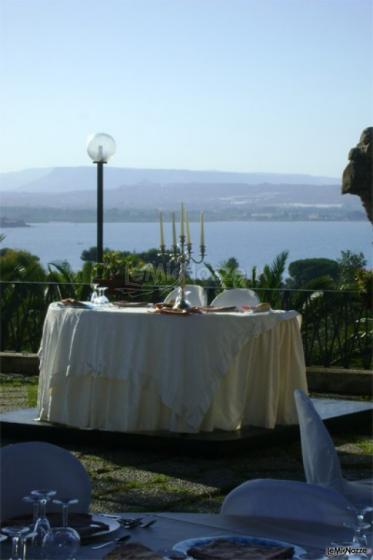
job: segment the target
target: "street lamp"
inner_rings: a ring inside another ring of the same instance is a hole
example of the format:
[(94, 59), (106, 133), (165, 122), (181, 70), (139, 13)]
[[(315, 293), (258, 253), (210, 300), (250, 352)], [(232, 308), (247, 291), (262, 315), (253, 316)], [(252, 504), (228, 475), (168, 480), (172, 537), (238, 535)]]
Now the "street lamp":
[(88, 137), (87, 148), (88, 154), (92, 161), (97, 164), (97, 252), (96, 259), (98, 263), (103, 263), (103, 165), (106, 164), (115, 152), (116, 146), (114, 139), (109, 135), (105, 133), (98, 133)]

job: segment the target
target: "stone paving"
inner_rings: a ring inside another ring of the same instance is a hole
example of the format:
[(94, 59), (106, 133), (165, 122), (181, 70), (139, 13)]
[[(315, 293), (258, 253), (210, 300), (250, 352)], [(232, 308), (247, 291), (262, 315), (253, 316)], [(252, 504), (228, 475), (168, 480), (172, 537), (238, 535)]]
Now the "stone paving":
[[(73, 445), (64, 445), (79, 458), (91, 476), (93, 488), (93, 496), (92, 507), (93, 511), (171, 511), (218, 512), (225, 495), (233, 488), (246, 480), (256, 478), (272, 478), (304, 480), (300, 446), (299, 441), (288, 444), (279, 444), (260, 449), (257, 453), (243, 452), (238, 456), (230, 456), (212, 459), (170, 455), (163, 452), (117, 448), (96, 448), (91, 446)], [(367, 478), (371, 477), (373, 444), (371, 438), (371, 425), (333, 435), (345, 475), (349, 479)], [(0, 375), (0, 412), (4, 411), (35, 406), (37, 378), (22, 378)], [(10, 442), (3, 440), (2, 445)]]

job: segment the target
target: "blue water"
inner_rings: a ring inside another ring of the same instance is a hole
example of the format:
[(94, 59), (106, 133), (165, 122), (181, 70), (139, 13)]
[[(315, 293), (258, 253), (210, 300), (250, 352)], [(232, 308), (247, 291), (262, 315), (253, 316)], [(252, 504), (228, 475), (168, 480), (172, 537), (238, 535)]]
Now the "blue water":
[[(373, 267), (372, 228), (368, 221), (364, 222), (214, 222), (206, 224), (206, 235), (207, 255), (205, 260), (216, 266), (233, 255), (239, 261), (241, 270), (250, 275), (253, 265), (257, 266), (259, 272), (283, 250), (289, 250), (288, 263), (298, 259), (316, 257), (339, 258), (342, 250), (350, 250), (354, 252), (363, 252), (368, 262), (368, 267)], [(82, 251), (96, 244), (96, 227), (94, 223), (53, 223), (38, 223), (26, 228), (5, 228), (0, 231), (7, 236), (0, 246), (27, 250), (38, 256), (43, 264), (59, 260), (68, 260), (74, 269), (79, 269), (82, 263), (80, 256)], [(116, 250), (142, 251), (157, 246), (159, 242), (159, 225), (155, 223), (107, 223), (104, 227), (104, 245)], [(191, 227), (191, 233), (196, 249), (199, 242), (199, 224), (193, 223)], [(208, 275), (206, 268), (199, 266), (194, 269), (194, 273), (199, 276)], [(166, 243), (171, 241), (171, 225), (165, 223)]]

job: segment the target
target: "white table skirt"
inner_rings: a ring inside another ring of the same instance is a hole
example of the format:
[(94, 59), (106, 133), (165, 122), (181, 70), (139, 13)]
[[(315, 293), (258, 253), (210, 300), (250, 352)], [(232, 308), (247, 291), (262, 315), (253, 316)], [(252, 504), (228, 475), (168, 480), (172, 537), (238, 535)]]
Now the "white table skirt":
[(82, 428), (118, 431), (146, 431), (165, 430), (190, 433), (218, 429), (235, 430), (247, 425), (272, 428), (277, 424), (297, 423), (293, 394), (295, 388), (307, 389), (303, 350), (297, 312), (273, 312), (257, 314), (211, 314), (182, 317), (155, 314), (146, 309), (84, 309), (62, 308), (52, 303), (46, 317), (40, 351), (40, 375), (38, 401), (40, 419)]

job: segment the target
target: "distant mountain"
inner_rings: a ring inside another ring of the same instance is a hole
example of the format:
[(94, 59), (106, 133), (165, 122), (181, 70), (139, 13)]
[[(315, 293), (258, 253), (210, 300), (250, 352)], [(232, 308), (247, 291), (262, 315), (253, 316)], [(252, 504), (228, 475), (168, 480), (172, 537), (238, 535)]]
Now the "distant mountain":
[(14, 190), (22, 188), (26, 185), (38, 180), (49, 174), (54, 168), (39, 168), (37, 169), (31, 169), (23, 170), (18, 172), (0, 173), (0, 190)]
[[(108, 165), (105, 169), (105, 190), (115, 189), (127, 185), (139, 185), (143, 186), (156, 184), (160, 186), (175, 184), (237, 184), (256, 185), (265, 183), (295, 185), (340, 185), (340, 179), (335, 178), (296, 174), (258, 173), (241, 173), (218, 171), (199, 171), (155, 169), (117, 168)], [(95, 165), (80, 167), (62, 167), (39, 169), (32, 169), (18, 172), (0, 173), (0, 191), (39, 192), (51, 193), (77, 191), (86, 191), (95, 189), (96, 175)]]
[[(123, 169), (109, 166), (105, 169), (104, 206), (106, 219), (114, 221), (127, 220), (144, 221), (156, 219), (160, 210), (164, 210), (166, 219), (170, 217), (170, 212), (179, 209), (181, 201), (185, 202), (192, 218), (196, 219), (200, 210), (205, 210), (207, 219), (241, 220), (272, 219), (290, 220), (297, 219), (328, 219), (351, 220), (364, 218), (359, 198), (351, 195), (342, 196), (339, 179), (301, 175), (257, 173), (237, 173), (210, 171)], [(93, 165), (85, 167), (27, 170), (23, 172), (0, 174), (1, 215), (4, 219), (21, 220), (32, 222), (53, 220), (94, 221), (97, 201), (96, 186), (96, 169)]]
[[(182, 183), (161, 185), (149, 184), (127, 185), (117, 188), (105, 189), (104, 198), (105, 210), (111, 209), (124, 210), (134, 209), (139, 210), (177, 210), (181, 202), (185, 202), (189, 210), (202, 210), (223, 212), (224, 210), (245, 211), (266, 211), (270, 208), (321, 208), (326, 207), (343, 209), (347, 211), (361, 209), (360, 199), (351, 195), (342, 196), (339, 185), (310, 185), (274, 184), (266, 183), (255, 185), (236, 183)], [(38, 208), (95, 209), (97, 201), (96, 190), (56, 192), (50, 190), (45, 192), (21, 191), (5, 191), (1, 193), (1, 205), (4, 210), (10, 207)]]

